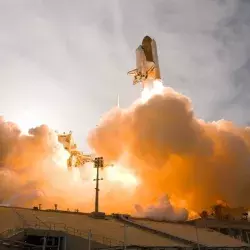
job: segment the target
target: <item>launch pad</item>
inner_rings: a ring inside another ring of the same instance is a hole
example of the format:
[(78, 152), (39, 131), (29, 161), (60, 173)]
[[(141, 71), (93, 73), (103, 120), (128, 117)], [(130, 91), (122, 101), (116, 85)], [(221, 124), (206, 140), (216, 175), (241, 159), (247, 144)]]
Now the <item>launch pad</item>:
[(73, 167), (79, 167), (84, 165), (85, 163), (90, 162), (94, 163), (94, 167), (96, 168), (96, 177), (94, 180), (96, 183), (95, 191), (96, 189), (95, 198), (95, 211), (91, 213), (91, 216), (95, 218), (105, 218), (105, 213), (101, 212), (99, 212), (99, 181), (104, 179), (103, 178), (99, 178), (99, 169), (103, 167), (109, 165), (104, 163), (104, 161), (103, 157), (95, 157), (92, 155), (83, 154), (82, 152), (77, 149), (77, 145), (75, 144), (73, 138), (71, 130), (68, 134), (64, 133), (62, 134), (58, 134), (58, 141), (63, 144), (64, 148), (70, 153), (69, 159), (67, 161), (67, 165), (69, 170)]

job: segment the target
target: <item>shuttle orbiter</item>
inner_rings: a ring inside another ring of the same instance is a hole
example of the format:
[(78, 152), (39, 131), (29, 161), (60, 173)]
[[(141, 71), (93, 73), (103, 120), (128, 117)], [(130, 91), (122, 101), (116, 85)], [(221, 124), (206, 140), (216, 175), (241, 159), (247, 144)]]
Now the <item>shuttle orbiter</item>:
[(159, 63), (158, 59), (157, 48), (155, 40), (150, 38), (149, 36), (145, 36), (143, 40), (141, 45), (136, 49), (136, 69), (129, 71), (128, 74), (134, 77), (133, 82), (133, 84), (142, 83), (143, 87), (148, 83), (146, 82), (151, 82), (155, 80), (161, 80), (160, 73)]

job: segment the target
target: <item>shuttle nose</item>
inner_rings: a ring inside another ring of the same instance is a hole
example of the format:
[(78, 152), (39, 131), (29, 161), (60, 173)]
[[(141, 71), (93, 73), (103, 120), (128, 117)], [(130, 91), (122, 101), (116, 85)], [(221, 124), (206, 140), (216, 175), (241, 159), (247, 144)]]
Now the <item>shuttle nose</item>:
[(145, 43), (151, 43), (152, 39), (148, 36), (145, 36), (143, 39), (142, 44)]

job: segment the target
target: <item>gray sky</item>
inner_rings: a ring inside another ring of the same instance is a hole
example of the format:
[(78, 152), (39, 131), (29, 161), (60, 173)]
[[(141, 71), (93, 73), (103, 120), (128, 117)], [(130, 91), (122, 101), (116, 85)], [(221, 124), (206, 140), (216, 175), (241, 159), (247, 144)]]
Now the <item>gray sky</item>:
[(158, 46), (161, 70), (165, 86), (170, 86), (191, 98), (197, 116), (207, 120), (229, 119), (241, 125), (249, 124), (250, 86), (250, 0), (130, 0), (22, 0), (0, 0), (0, 82), (1, 86), (0, 111), (6, 118), (20, 123), (22, 127), (44, 123), (61, 132), (72, 130), (76, 141), (83, 150), (88, 149), (85, 139), (89, 130), (97, 124), (101, 115), (115, 105), (118, 92), (122, 108), (128, 106), (140, 95), (140, 86), (132, 86), (132, 81), (127, 75), (127, 71), (135, 67), (135, 50), (143, 38), (147, 34), (155, 38)]

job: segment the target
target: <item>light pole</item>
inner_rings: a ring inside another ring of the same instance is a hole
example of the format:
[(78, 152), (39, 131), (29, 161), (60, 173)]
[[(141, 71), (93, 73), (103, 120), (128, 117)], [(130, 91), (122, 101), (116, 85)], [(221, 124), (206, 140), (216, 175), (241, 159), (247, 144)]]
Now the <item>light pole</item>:
[(96, 175), (96, 179), (93, 180), (96, 181), (96, 186), (95, 191), (96, 189), (95, 202), (95, 213), (98, 213), (99, 211), (99, 190), (100, 192), (99, 185), (99, 180), (103, 180), (103, 178), (99, 178), (99, 169), (102, 168), (103, 168), (103, 157), (98, 157), (94, 159), (94, 166), (97, 170)]

